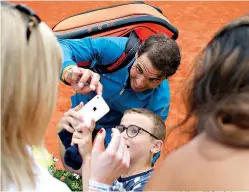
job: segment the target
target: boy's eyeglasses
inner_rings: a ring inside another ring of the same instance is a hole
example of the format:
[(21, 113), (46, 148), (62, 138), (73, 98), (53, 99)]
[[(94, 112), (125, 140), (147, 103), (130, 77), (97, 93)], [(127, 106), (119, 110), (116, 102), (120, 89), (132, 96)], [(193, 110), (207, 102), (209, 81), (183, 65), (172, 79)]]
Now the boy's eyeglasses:
[(158, 140), (158, 137), (157, 137), (146, 130), (142, 128), (135, 125), (131, 125), (127, 127), (123, 126), (124, 125), (121, 125), (114, 127), (117, 128), (120, 132), (121, 133), (126, 130), (126, 133), (129, 138), (133, 138), (137, 136), (138, 135), (140, 130), (141, 130), (147, 133), (154, 138)]

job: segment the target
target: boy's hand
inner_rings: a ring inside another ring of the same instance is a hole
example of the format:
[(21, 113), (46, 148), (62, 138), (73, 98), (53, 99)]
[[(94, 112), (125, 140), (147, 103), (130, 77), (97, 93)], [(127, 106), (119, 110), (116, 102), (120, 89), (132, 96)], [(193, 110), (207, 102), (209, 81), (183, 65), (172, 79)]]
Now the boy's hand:
[(64, 128), (65, 129), (69, 132), (73, 133), (78, 125), (83, 122), (83, 117), (78, 113), (76, 112), (78, 111), (83, 107), (83, 103), (81, 102), (79, 105), (74, 108), (71, 109), (64, 113), (63, 117), (60, 120), (60, 121), (57, 126), (59, 130), (59, 131)]
[(78, 130), (73, 133), (72, 141), (71, 145), (77, 144), (78, 146), (79, 152), (82, 158), (84, 159), (84, 157), (89, 156), (91, 155), (92, 147), (92, 133), (95, 127), (95, 122), (96, 121), (92, 120), (90, 125), (89, 127), (84, 123), (79, 124), (75, 129)]

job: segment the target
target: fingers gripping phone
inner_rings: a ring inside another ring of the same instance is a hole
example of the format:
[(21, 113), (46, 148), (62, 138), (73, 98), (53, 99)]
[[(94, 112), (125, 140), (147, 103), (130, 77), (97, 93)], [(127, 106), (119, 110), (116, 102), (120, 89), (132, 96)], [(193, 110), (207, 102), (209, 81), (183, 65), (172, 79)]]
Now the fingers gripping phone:
[(89, 101), (89, 102), (84, 105), (82, 109), (78, 111), (83, 117), (84, 120), (87, 126), (90, 126), (91, 122), (91, 119), (95, 120), (96, 123), (99, 120), (111, 110), (105, 101), (102, 96), (98, 95), (96, 95), (96, 96)]

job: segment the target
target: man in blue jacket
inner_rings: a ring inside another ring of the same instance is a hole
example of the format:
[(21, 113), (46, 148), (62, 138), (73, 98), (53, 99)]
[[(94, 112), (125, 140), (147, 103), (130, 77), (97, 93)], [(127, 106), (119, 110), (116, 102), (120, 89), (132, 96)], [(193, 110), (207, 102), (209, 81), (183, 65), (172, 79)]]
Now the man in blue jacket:
[[(81, 102), (86, 103), (97, 94), (101, 94), (110, 108), (110, 112), (97, 122), (95, 130), (95, 135), (100, 128), (105, 128), (107, 135), (105, 145), (110, 142), (112, 128), (119, 124), (125, 110), (132, 108), (145, 108), (150, 110), (161, 116), (163, 120), (166, 120), (169, 111), (170, 95), (170, 91), (167, 78), (173, 75), (177, 70), (180, 64), (181, 57), (179, 48), (176, 42), (163, 34), (156, 34), (149, 37), (139, 48), (136, 55), (126, 67), (112, 73), (104, 74), (98, 74), (92, 71), (95, 66), (108, 65), (114, 63), (124, 52), (128, 38), (124, 37), (106, 37), (75, 39), (58, 39), (63, 52), (63, 63), (61, 71), (60, 78), (64, 83), (70, 85), (76, 93), (71, 99), (72, 107), (78, 106)], [(71, 129), (72, 133), (75, 130)]]

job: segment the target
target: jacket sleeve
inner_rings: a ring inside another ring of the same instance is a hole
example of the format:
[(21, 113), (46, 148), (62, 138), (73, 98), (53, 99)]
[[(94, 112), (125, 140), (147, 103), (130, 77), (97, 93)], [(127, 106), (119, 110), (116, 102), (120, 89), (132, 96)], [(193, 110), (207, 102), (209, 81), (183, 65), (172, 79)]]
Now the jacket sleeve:
[(61, 47), (63, 55), (63, 60), (62, 67), (60, 73), (60, 79), (64, 81), (64, 76), (66, 71), (70, 68), (77, 65), (80, 67), (87, 67), (92, 68), (96, 65), (105, 65), (110, 64), (117, 60), (122, 54), (125, 48), (126, 43), (128, 38), (122, 37), (102, 37), (96, 38), (86, 37), (88, 38), (76, 39), (57, 39)]
[(168, 80), (164, 80), (160, 86), (155, 90), (155, 92), (152, 97), (151, 97), (149, 102), (146, 108), (154, 112), (160, 116), (165, 121), (168, 115), (170, 104), (170, 89), (169, 85)]

